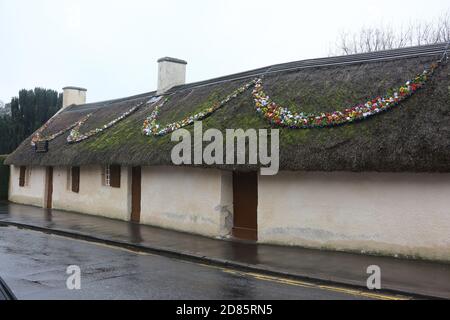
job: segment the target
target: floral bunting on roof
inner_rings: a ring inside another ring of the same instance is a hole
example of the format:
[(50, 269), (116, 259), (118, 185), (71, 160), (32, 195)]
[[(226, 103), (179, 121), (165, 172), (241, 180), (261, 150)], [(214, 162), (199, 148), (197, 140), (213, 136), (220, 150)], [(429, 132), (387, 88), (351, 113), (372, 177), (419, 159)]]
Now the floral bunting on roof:
[[(143, 133), (148, 136), (163, 136), (181, 128), (191, 125), (196, 121), (205, 119), (251, 88), (256, 112), (261, 115), (273, 126), (295, 129), (301, 129), (320, 128), (336, 126), (362, 120), (391, 109), (423, 87), (440, 63), (434, 63), (429, 69), (422, 72), (403, 85), (391, 91), (383, 97), (379, 96), (363, 103), (340, 111), (313, 113), (294, 112), (277, 104), (265, 91), (263, 85), (263, 78), (255, 79), (243, 85), (221, 100), (195, 114), (187, 116), (181, 120), (163, 126), (157, 122), (161, 109), (171, 97), (166, 97), (162, 102), (156, 105), (150, 116), (145, 119), (142, 129)], [(71, 144), (81, 142), (108, 129), (137, 111), (141, 106), (158, 103), (162, 99), (161, 95), (153, 98), (148, 101), (136, 105), (118, 117), (101, 127), (93, 129), (85, 133), (80, 132), (81, 126), (86, 123), (93, 113), (88, 114), (73, 124), (53, 134), (46, 136), (42, 134), (53, 122), (55, 117), (51, 119), (32, 135), (31, 145), (35, 147), (38, 142), (50, 141), (70, 130), (66, 141)]]
[(69, 126), (53, 134), (46, 136), (42, 136), (43, 131), (45, 131), (51, 124), (55, 120), (55, 116), (47, 122), (40, 128), (38, 129), (32, 137), (31, 142), (31, 146), (35, 147), (38, 142), (51, 141), (58, 137), (59, 136), (70, 130), (81, 123), (83, 123), (93, 114), (91, 113)]
[(139, 107), (145, 103), (141, 103), (141, 104), (133, 106), (133, 107), (118, 117), (106, 124), (101, 127), (93, 129), (85, 133), (80, 133), (80, 127), (89, 119), (86, 118), (76, 124), (70, 132), (69, 136), (67, 138), (67, 142), (71, 144), (80, 142), (88, 139), (93, 136), (102, 132), (108, 129), (129, 116), (140, 108)]
[(282, 107), (272, 100), (264, 91), (262, 79), (258, 79), (252, 93), (255, 103), (256, 111), (260, 114), (273, 125), (295, 129), (303, 129), (329, 127), (350, 123), (370, 117), (393, 107), (413, 94), (424, 85), (433, 72), (437, 65), (434, 64), (429, 71), (426, 70), (419, 74), (412, 80), (408, 81), (402, 86), (392, 91), (392, 93), (382, 97), (377, 97), (364, 103), (345, 109), (342, 111), (324, 112), (313, 114), (309, 114), (293, 112), (287, 108)]
[(385, 111), (397, 105), (402, 101), (408, 98), (424, 85), (439, 64), (433, 64), (429, 70), (425, 70), (403, 85), (387, 94), (383, 97), (379, 96), (364, 103), (353, 106), (342, 111), (324, 112), (310, 114), (294, 112), (277, 104), (264, 91), (262, 78), (255, 79), (239, 88), (223, 100), (215, 104), (196, 114), (188, 116), (181, 120), (162, 127), (157, 121), (161, 109), (168, 99), (167, 97), (161, 104), (156, 106), (151, 115), (144, 122), (143, 129), (144, 135), (162, 136), (189, 125), (195, 121), (202, 120), (210, 116), (216, 111), (235, 98), (250, 88), (254, 87), (252, 94), (254, 100), (256, 112), (262, 115), (272, 126), (276, 126), (294, 129), (300, 129), (321, 128), (335, 126), (362, 120)]
[(160, 104), (156, 106), (150, 116), (144, 121), (143, 128), (143, 133), (148, 136), (152, 135), (155, 136), (162, 136), (189, 125), (196, 121), (202, 120), (210, 116), (215, 112), (227, 104), (227, 103), (236, 98), (247, 90), (251, 87), (255, 85), (256, 80), (252, 80), (252, 81), (242, 86), (233, 92), (224, 99), (222, 101), (218, 102), (196, 114), (188, 116), (181, 120), (176, 122), (171, 123), (167, 125), (163, 126), (157, 123), (157, 119), (159, 115), (160, 110), (163, 106), (168, 100), (168, 97)]

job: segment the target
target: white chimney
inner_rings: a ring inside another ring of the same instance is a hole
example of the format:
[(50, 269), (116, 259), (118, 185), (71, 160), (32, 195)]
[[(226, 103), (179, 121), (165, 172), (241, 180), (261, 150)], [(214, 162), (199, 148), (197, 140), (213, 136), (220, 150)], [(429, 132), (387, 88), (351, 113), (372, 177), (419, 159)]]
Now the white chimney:
[(86, 95), (87, 89), (76, 87), (66, 87), (64, 88), (63, 89), (63, 100), (62, 109), (74, 104), (77, 105), (85, 104), (86, 102)]
[(160, 94), (164, 93), (174, 86), (185, 84), (186, 68), (187, 62), (183, 60), (167, 57), (165, 57), (158, 60), (158, 81), (157, 94)]

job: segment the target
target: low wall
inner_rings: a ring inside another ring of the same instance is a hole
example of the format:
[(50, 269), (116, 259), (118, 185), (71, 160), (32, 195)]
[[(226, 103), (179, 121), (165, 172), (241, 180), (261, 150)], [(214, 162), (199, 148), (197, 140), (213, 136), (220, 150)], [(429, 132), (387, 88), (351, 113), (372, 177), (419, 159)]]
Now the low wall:
[(229, 235), (232, 227), (232, 173), (213, 169), (207, 169), (176, 167), (142, 167), (142, 194), (141, 223), (213, 237), (223, 237)]
[(4, 160), (6, 159), (7, 155), (0, 155), (0, 200), (8, 200), (9, 179), (10, 174), (10, 170), (9, 166), (3, 164)]
[(282, 172), (276, 176), (261, 176), (259, 180), (258, 222), (259, 242), (266, 243), (365, 252), (450, 261), (450, 174), (377, 173), (318, 173)]

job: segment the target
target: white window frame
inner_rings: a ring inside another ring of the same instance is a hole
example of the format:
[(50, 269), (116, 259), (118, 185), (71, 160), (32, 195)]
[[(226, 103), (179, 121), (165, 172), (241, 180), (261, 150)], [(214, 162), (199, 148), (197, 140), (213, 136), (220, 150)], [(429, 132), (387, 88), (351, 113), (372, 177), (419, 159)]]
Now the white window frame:
[(104, 168), (104, 185), (108, 187), (110, 187), (111, 182), (111, 178), (110, 165), (106, 165)]
[[(24, 188), (30, 187), (31, 175), (31, 166), (24, 166), (25, 168), (24, 181), (24, 185), (21, 187)], [(20, 183), (20, 171), (21, 166), (19, 166), (19, 185)]]

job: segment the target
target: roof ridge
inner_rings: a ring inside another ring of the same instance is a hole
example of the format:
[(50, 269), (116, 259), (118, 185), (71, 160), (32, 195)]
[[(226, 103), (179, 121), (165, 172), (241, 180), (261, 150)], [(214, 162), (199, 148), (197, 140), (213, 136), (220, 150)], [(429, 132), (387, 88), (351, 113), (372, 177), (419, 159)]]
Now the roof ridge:
[(444, 52), (446, 43), (440, 43), (438, 44), (409, 47), (364, 53), (328, 57), (307, 59), (284, 63), (277, 64), (242, 72), (187, 84), (174, 87), (167, 93), (172, 93), (202, 86), (248, 78), (269, 73), (286, 71), (299, 69), (337, 65), (368, 62), (372, 61), (405, 58), (423, 55), (436, 55)]
[(143, 93), (125, 97), (108, 100), (101, 101), (88, 103), (79, 105), (75, 105), (71, 106), (67, 109), (67, 111), (71, 111), (76, 108), (77, 109), (81, 108), (82, 107), (102, 107), (109, 104), (123, 102), (142, 98), (154, 96), (156, 95), (156, 91), (151, 91), (149, 92)]
[[(266, 74), (293, 70), (341, 65), (349, 64), (364, 63), (376, 61), (399, 59), (418, 56), (439, 54), (445, 52), (447, 43), (439, 43), (435, 44), (414, 46), (363, 53), (326, 57), (306, 59), (277, 64), (232, 74), (175, 86), (162, 95), (172, 94), (182, 91), (200, 87), (259, 76)], [(89, 103), (72, 107), (66, 111), (72, 111), (75, 107), (77, 111), (81, 108), (90, 106), (101, 107), (109, 104), (137, 99), (157, 95), (155, 90), (144, 93), (121, 98)]]

